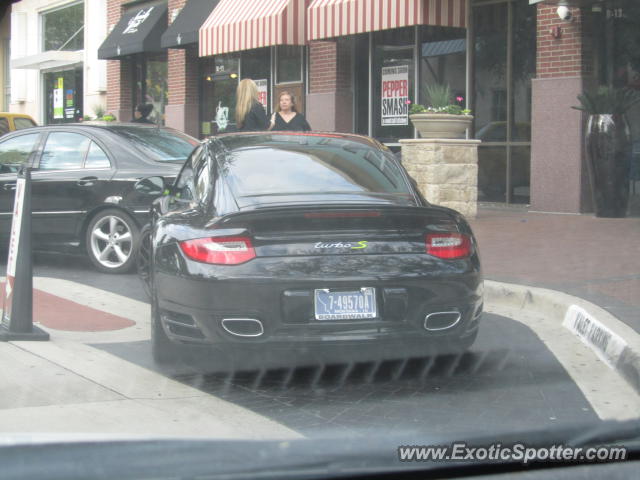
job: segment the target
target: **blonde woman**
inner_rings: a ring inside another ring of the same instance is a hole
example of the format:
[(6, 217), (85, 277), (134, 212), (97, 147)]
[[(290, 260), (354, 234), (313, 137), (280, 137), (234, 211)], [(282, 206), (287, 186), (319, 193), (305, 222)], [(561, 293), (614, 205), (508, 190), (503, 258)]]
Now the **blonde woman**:
[(286, 91), (280, 92), (278, 105), (275, 112), (271, 117), (270, 125), (269, 129), (277, 131), (308, 131), (312, 129), (303, 115), (297, 111), (294, 95)]
[(239, 82), (237, 89), (236, 116), (237, 127), (239, 131), (260, 131), (267, 130), (269, 126), (269, 122), (263, 106), (258, 100), (258, 90), (256, 84), (250, 79), (244, 79)]

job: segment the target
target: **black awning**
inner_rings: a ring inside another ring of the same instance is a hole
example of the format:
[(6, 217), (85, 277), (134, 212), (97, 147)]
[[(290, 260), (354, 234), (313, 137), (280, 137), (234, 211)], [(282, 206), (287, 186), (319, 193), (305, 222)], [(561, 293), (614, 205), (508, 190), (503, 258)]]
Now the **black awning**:
[(178, 48), (185, 47), (191, 44), (198, 44), (199, 38), (199, 30), (201, 26), (207, 19), (213, 10), (219, 2), (219, 0), (189, 0), (172, 23), (162, 36), (161, 45), (164, 48)]
[(162, 34), (167, 29), (167, 3), (164, 1), (151, 3), (135, 7), (125, 13), (105, 40), (98, 50), (98, 59), (112, 59), (138, 53), (162, 51), (160, 41)]

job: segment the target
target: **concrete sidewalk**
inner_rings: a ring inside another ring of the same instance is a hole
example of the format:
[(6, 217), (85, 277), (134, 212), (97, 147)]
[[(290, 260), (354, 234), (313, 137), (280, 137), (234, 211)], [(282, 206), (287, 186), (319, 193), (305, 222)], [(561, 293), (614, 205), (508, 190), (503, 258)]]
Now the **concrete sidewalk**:
[(592, 215), (573, 215), (529, 212), (522, 208), (484, 208), (479, 209), (478, 217), (470, 222), (478, 240), (485, 279), (537, 287), (559, 291), (582, 298), (599, 306), (640, 332), (640, 218), (608, 219), (596, 218)]
[[(624, 378), (634, 390), (640, 394), (640, 217), (617, 219), (596, 218), (592, 215), (573, 215), (529, 212), (519, 207), (503, 208), (480, 208), (478, 216), (471, 223), (478, 240), (485, 279), (485, 298), (486, 310), (524, 320), (533, 331), (544, 337), (536, 328), (549, 319), (562, 329), (555, 332), (562, 337), (567, 331), (578, 337), (586, 345), (606, 364)], [(571, 369), (571, 361), (564, 366)]]

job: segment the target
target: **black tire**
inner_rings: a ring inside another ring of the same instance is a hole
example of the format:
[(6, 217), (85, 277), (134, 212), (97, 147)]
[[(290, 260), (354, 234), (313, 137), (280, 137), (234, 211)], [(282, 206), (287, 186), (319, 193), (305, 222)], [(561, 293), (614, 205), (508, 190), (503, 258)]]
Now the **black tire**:
[(135, 255), (140, 235), (140, 231), (136, 223), (130, 215), (120, 209), (106, 209), (97, 213), (91, 220), (88, 225), (85, 237), (86, 250), (90, 259), (97, 269), (103, 272), (117, 274), (128, 272), (135, 264)]
[(451, 340), (449, 344), (451, 349), (453, 353), (463, 353), (470, 349), (477, 337), (478, 333), (478, 328), (473, 333), (467, 336), (463, 337), (453, 340)]
[(135, 257), (136, 261), (136, 270), (139, 278), (143, 286), (145, 293), (150, 300), (151, 296), (151, 278), (150, 274), (151, 250), (151, 226), (148, 224), (142, 228)]
[(175, 365), (181, 357), (181, 351), (180, 346), (170, 340), (167, 335), (161, 323), (157, 299), (152, 289), (151, 310), (151, 350), (153, 359), (156, 364), (163, 367)]

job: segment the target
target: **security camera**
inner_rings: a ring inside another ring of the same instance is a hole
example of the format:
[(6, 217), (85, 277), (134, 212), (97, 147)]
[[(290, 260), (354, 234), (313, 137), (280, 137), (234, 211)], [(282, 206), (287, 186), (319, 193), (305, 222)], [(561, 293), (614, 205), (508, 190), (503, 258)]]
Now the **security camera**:
[(568, 6), (564, 5), (560, 5), (557, 9), (557, 14), (560, 19), (566, 21), (571, 21), (572, 17), (572, 15), (571, 11)]

